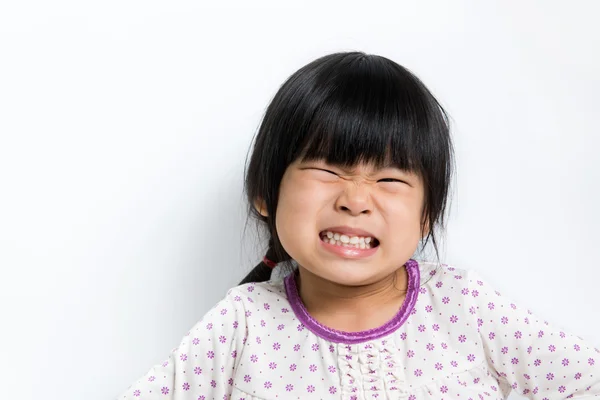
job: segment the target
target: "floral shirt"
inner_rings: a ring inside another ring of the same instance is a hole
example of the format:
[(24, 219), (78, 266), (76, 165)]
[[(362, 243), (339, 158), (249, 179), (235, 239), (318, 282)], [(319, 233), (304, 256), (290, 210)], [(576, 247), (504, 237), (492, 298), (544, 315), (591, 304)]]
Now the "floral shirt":
[(153, 367), (121, 395), (118, 399), (212, 400), (311, 399), (373, 400), (396, 399), (418, 400), (431, 399), (505, 399), (511, 390), (530, 399), (554, 399), (600, 397), (600, 351), (581, 338), (560, 330), (504, 297), (474, 271), (410, 259), (405, 266), (409, 278), (408, 293), (402, 306), (393, 318), (378, 328), (360, 332), (344, 332), (328, 328), (311, 317), (299, 297), (295, 273), (265, 282), (240, 285), (234, 288), (193, 327), (163, 363)]

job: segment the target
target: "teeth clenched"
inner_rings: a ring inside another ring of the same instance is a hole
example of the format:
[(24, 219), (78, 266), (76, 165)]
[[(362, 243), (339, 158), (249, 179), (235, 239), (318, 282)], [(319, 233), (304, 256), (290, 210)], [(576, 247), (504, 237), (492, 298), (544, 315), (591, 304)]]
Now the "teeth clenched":
[(353, 247), (361, 249), (368, 249), (372, 247), (372, 243), (374, 243), (374, 239), (372, 237), (368, 237), (350, 236), (330, 231), (326, 231), (321, 234), (323, 240), (331, 244), (339, 245), (345, 247)]

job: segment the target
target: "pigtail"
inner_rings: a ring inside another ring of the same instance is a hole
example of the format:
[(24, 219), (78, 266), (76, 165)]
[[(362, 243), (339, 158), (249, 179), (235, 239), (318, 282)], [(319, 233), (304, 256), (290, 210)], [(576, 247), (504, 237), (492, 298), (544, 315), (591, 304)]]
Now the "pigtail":
[[(276, 253), (275, 249), (272, 238), (269, 242), (269, 248), (265, 256), (262, 261), (251, 270), (248, 274), (239, 284), (240, 285), (247, 283), (254, 282), (263, 282), (267, 281), (271, 279), (271, 274), (278, 261), (275, 253)], [(270, 265), (266, 264), (269, 263)]]

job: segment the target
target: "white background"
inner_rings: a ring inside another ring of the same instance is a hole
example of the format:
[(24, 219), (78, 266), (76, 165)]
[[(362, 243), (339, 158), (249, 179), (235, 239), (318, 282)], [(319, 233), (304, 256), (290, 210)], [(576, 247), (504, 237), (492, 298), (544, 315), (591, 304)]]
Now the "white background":
[(345, 4), (306, 3), (295, 8), (256, 3), (211, 7), (189, 2), (126, 1), (60, 2), (5, 1), (0, 7), (0, 395), (4, 399), (112, 399), (168, 355), (192, 325), (257, 263), (263, 247), (241, 237), (245, 222), (241, 177), (246, 153), (264, 110), (281, 83), (297, 69), (317, 57), (335, 51), (358, 50), (387, 56), (415, 72), (441, 101), (452, 117), (458, 166), (449, 227), (441, 260), (458, 267), (476, 269), (505, 295), (566, 330), (600, 346), (600, 232), (600, 160), (599, 153), (600, 33), (597, 1), (411, 2)]

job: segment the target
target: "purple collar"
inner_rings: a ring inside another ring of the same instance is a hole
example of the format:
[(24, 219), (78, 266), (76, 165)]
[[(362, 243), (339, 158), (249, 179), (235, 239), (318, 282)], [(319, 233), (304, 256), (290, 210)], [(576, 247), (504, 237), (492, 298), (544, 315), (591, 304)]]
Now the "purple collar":
[(287, 296), (291, 306), (296, 316), (304, 326), (316, 335), (329, 341), (338, 343), (351, 344), (360, 343), (379, 338), (389, 334), (398, 329), (407, 319), (414, 307), (419, 292), (420, 278), (419, 266), (417, 260), (409, 259), (405, 265), (408, 276), (408, 285), (406, 297), (401, 307), (395, 316), (390, 320), (379, 327), (368, 330), (356, 332), (346, 332), (333, 329), (323, 325), (310, 316), (303, 303), (299, 295), (295, 276), (295, 272), (289, 274), (284, 280)]

